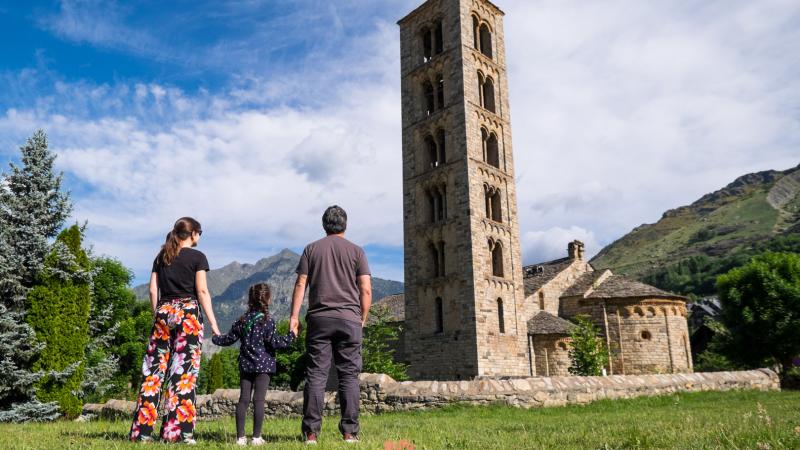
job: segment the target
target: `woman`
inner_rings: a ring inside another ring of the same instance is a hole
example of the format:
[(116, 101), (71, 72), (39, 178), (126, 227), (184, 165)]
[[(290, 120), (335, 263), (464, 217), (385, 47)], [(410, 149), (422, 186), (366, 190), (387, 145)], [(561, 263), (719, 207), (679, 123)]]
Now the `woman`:
[(131, 441), (150, 441), (156, 420), (162, 384), (166, 380), (167, 394), (166, 415), (162, 421), (161, 440), (173, 442), (180, 440), (194, 445), (193, 432), (196, 419), (195, 388), (200, 368), (203, 333), (203, 318), (198, 307), (198, 301), (211, 325), (214, 335), (220, 334), (212, 308), (210, 295), (207, 286), (206, 273), (209, 269), (208, 261), (203, 253), (194, 249), (202, 234), (200, 223), (187, 216), (177, 221), (153, 264), (150, 282), (150, 299), (155, 319), (142, 368), (144, 379), (140, 392), (130, 434)]

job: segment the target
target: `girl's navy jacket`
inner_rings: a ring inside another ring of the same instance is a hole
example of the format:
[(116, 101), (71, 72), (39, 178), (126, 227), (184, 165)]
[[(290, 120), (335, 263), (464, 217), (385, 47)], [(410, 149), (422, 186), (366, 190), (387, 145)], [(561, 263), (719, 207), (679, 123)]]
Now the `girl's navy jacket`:
[(265, 373), (272, 374), (276, 372), (276, 365), (275, 350), (284, 349), (290, 346), (296, 337), (294, 333), (290, 332), (285, 336), (277, 335), (276, 326), (272, 318), (256, 311), (250, 311), (234, 323), (228, 333), (212, 337), (212, 341), (215, 345), (224, 346), (229, 346), (241, 339), (239, 362), (239, 368), (241, 373)]

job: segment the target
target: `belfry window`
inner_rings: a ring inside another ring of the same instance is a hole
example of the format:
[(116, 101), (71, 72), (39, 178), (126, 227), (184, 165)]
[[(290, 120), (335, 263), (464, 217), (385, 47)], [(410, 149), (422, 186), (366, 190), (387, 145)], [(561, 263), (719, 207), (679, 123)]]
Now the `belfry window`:
[(429, 189), (425, 192), (428, 203), (429, 218), (431, 223), (435, 223), (446, 219), (446, 195), (445, 186), (440, 186)]
[(490, 240), (489, 243), (489, 248), (491, 253), (491, 257), (492, 275), (498, 277), (504, 277), (503, 264), (503, 254), (502, 245), (498, 242)]
[(483, 156), (484, 162), (493, 166), (499, 168), (499, 152), (497, 136), (493, 133), (488, 132), (485, 128), (481, 129), (482, 136)]
[(481, 94), (482, 106), (486, 109), (492, 112), (496, 112), (495, 103), (495, 93), (494, 82), (491, 77), (486, 77), (483, 81), (481, 89)]
[(487, 218), (496, 222), (502, 222), (500, 189), (492, 187), (485, 187), (486, 218)]
[(443, 109), (445, 105), (444, 79), (442, 74), (437, 75), (436, 84), (437, 109)]
[(499, 298), (497, 300), (497, 307), (498, 319), (499, 331), (501, 334), (506, 332), (505, 331), (504, 313), (503, 300)]
[(438, 129), (436, 135), (436, 142), (438, 150), (437, 156), (439, 165), (445, 164), (447, 160), (446, 155), (446, 140), (445, 133), (444, 129)]
[(436, 142), (433, 137), (434, 136), (429, 135), (425, 137), (425, 147), (428, 159), (429, 165), (432, 168), (437, 167), (440, 163), (439, 154), (439, 150)]
[(444, 329), (443, 324), (443, 301), (441, 297), (437, 297), (435, 300), (435, 333), (443, 333)]
[(486, 24), (482, 24), (479, 28), (479, 41), (480, 49), (481, 53), (489, 58), (493, 58), (492, 45), (492, 39), (491, 32), (489, 28)]
[(480, 51), (480, 23), (478, 18), (472, 15), (473, 37), (473, 48)]
[(431, 243), (429, 246), (429, 252), (431, 256), (432, 264), (432, 274), (433, 278), (445, 276), (445, 244), (442, 240), (437, 243)]
[(427, 28), (424, 28), (421, 33), (422, 46), (423, 54), (423, 62), (429, 62), (433, 55), (433, 38), (431, 30)]
[(435, 98), (433, 85), (429, 81), (425, 81), (422, 86), (422, 90), (423, 94), (425, 109), (425, 114), (429, 116), (433, 114), (435, 110)]

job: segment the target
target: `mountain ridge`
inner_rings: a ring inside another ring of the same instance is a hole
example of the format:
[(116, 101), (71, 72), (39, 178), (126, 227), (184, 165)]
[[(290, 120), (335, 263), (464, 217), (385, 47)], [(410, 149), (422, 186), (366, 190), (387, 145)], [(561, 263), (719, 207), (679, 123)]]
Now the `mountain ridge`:
[[(769, 170), (745, 174), (720, 189), (702, 196), (691, 204), (667, 210), (657, 222), (640, 225), (602, 249), (590, 262), (597, 268), (610, 268), (619, 273), (650, 282), (657, 281), (664, 270), (693, 258), (705, 263), (703, 259), (720, 260), (733, 258), (738, 260), (770, 247), (775, 241), (782, 241), (778, 248), (784, 248), (785, 240), (793, 248), (795, 234), (800, 231), (800, 165), (786, 170)], [(676, 286), (658, 286), (664, 288), (673, 288)]]
[[(277, 320), (288, 318), (295, 279), (295, 271), (300, 255), (289, 249), (284, 249), (276, 254), (262, 258), (252, 264), (234, 261), (219, 268), (209, 271), (207, 276), (209, 291), (212, 297), (215, 315), (221, 329), (226, 329), (245, 311), (248, 288), (253, 284), (264, 282), (271, 284), (273, 297), (271, 313)], [(404, 286), (402, 282), (373, 277), (373, 299), (377, 301), (387, 296), (403, 292)], [(138, 299), (147, 299), (149, 295), (148, 284), (143, 284), (133, 288)]]

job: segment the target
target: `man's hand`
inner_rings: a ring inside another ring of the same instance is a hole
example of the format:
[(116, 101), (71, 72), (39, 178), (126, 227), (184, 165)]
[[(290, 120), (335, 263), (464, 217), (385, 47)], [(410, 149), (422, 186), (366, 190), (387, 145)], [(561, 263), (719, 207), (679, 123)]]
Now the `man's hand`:
[(295, 316), (291, 316), (289, 322), (289, 330), (297, 336), (299, 336), (300, 332), (300, 323), (299, 318)]

